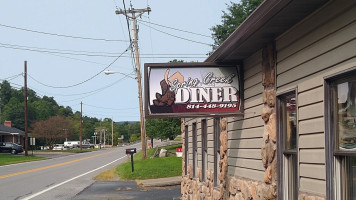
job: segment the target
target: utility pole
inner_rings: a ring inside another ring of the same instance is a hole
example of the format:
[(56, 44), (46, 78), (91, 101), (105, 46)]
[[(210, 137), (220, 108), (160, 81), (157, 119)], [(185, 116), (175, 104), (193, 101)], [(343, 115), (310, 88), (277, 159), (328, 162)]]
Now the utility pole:
[(25, 128), (25, 156), (28, 156), (28, 127), (27, 120), (28, 122), (27, 115), (27, 61), (25, 61), (24, 64), (24, 107), (25, 105), (24, 112)]
[(82, 152), (82, 125), (83, 121), (82, 116), (82, 101), (81, 104), (81, 110), (80, 125), (80, 149)]
[(112, 142), (111, 140), (112, 147), (114, 147), (113, 138), (113, 117), (112, 119), (112, 125), (111, 123), (112, 127)]
[(104, 140), (103, 143), (105, 149), (106, 146), (106, 129), (104, 129)]
[(131, 4), (131, 8), (127, 10), (121, 10), (123, 9), (117, 10), (114, 12), (117, 14), (122, 14), (129, 18), (133, 19), (133, 42), (135, 49), (135, 55), (136, 69), (137, 75), (138, 93), (139, 97), (140, 117), (141, 134), (142, 152), (142, 159), (146, 159), (147, 155), (146, 142), (146, 133), (144, 116), (143, 111), (142, 89), (141, 82), (140, 62), (139, 57), (138, 41), (137, 36), (137, 19), (139, 16), (140, 18), (143, 13), (148, 12), (148, 14), (151, 10), (149, 6), (145, 9), (134, 9)]

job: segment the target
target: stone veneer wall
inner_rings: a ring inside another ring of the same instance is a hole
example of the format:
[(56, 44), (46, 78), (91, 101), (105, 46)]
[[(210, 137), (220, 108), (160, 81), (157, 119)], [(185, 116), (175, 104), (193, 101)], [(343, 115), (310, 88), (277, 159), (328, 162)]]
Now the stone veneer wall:
[[(220, 121), (220, 139), (221, 143), (220, 150), (219, 172), (218, 176), (220, 183), (218, 188), (214, 188), (214, 170), (206, 170), (206, 181), (202, 182), (202, 177), (201, 168), (197, 168), (197, 178), (193, 178), (193, 168), (188, 164), (187, 175), (185, 175), (185, 157), (184, 144), (183, 148), (182, 177), (181, 188), (182, 200), (196, 200), (200, 199), (217, 200), (225, 199), (234, 200), (277, 200), (277, 143), (277, 138), (276, 115), (275, 109), (276, 99), (275, 76), (275, 51), (274, 44), (271, 43), (264, 48), (262, 52), (262, 84), (264, 88), (262, 99), (264, 105), (261, 116), (265, 123), (263, 137), (264, 144), (261, 148), (261, 153), (262, 163), (265, 169), (264, 182), (261, 182), (235, 176), (227, 176), (227, 167), (228, 163), (227, 148), (227, 119), (223, 117)], [(304, 193), (300, 193), (298, 200), (324, 200), (325, 198)], [(183, 118), (181, 127), (183, 144), (185, 140), (185, 122)]]
[[(202, 199), (209, 199), (213, 200), (226, 199), (228, 198), (228, 193), (226, 193), (227, 183), (228, 185), (227, 172), (227, 164), (228, 166), (227, 157), (227, 118), (221, 118), (220, 123), (220, 127), (221, 133), (219, 138), (221, 142), (220, 151), (219, 172), (218, 176), (220, 183), (216, 189), (214, 186), (214, 171), (210, 169), (206, 171), (206, 179), (203, 183), (202, 177), (202, 173), (201, 168), (197, 168), (197, 178), (193, 178), (193, 167), (188, 164), (187, 175), (185, 175), (185, 152), (183, 148), (182, 174), (181, 191), (182, 196), (182, 200), (188, 200), (195, 199), (193, 200)], [(181, 126), (183, 145), (186, 138), (184, 133), (185, 129), (184, 121), (182, 118), (182, 124)]]
[[(185, 157), (184, 144), (183, 147), (182, 176), (181, 188), (182, 200), (196, 200), (200, 199), (215, 200), (228, 199), (232, 200), (253, 199), (260, 200), (271, 199), (276, 199), (277, 191), (276, 184), (268, 184), (232, 176), (227, 176), (227, 129), (226, 131), (227, 123), (227, 119), (223, 117), (220, 121), (220, 139), (221, 143), (220, 150), (219, 173), (218, 176), (220, 183), (218, 187), (214, 187), (214, 171), (210, 169), (206, 171), (206, 181), (202, 180), (201, 168), (197, 168), (197, 178), (193, 178), (193, 167), (188, 164), (187, 175), (185, 175)], [(182, 120), (182, 127), (181, 125), (183, 145), (185, 138), (185, 130), (184, 120)], [(266, 170), (266, 177), (271, 177), (271, 170)]]

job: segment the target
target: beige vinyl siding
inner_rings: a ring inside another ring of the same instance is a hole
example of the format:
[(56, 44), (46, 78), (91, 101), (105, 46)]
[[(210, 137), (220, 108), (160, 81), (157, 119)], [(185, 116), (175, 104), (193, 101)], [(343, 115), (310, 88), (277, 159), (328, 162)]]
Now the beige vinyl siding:
[(197, 158), (197, 167), (201, 168), (202, 166), (202, 162), (201, 164), (202, 160), (201, 158), (202, 152), (202, 141), (201, 124), (201, 120), (196, 120), (197, 136), (197, 156), (196, 154)]
[(191, 120), (186, 120), (186, 124), (188, 125), (188, 152), (187, 150), (188, 154), (189, 155), (185, 155), (188, 157), (187, 162), (188, 160), (187, 166), (193, 165), (193, 144), (192, 140), (193, 142), (192, 135), (192, 125)]
[(356, 41), (356, 16), (355, 1), (348, 1), (342, 0), (345, 4), (338, 1), (332, 1), (319, 10), (308, 17), (303, 21), (299, 23), (276, 40), (277, 60), (277, 93), (283, 92), (291, 88), (297, 88), (298, 116), (298, 125), (299, 185), (300, 191), (323, 195), (326, 194), (325, 148), (324, 107), (324, 77), (350, 67), (350, 63), (355, 63)]
[[(193, 133), (192, 129), (193, 125), (191, 124), (196, 123), (197, 131), (197, 167), (201, 168), (202, 166), (202, 131), (201, 122), (202, 118), (196, 118), (192, 119), (186, 119), (186, 120), (185, 124), (188, 125), (188, 134), (189, 138), (188, 151), (189, 152), (188, 157), (188, 166), (193, 164), (193, 140), (192, 133)], [(207, 118), (207, 137), (208, 155), (207, 157), (208, 161), (208, 165), (206, 169), (207, 170), (213, 170), (214, 162), (214, 155), (213, 148), (214, 143), (213, 130), (214, 130), (213, 123), (213, 118)]]
[[(214, 122), (213, 118), (208, 118), (206, 122), (207, 124), (207, 140), (208, 138), (207, 145), (208, 150), (207, 153), (208, 153), (207, 157), (208, 161), (208, 165), (206, 170), (213, 170), (214, 168), (214, 134), (213, 136), (214, 130)], [(200, 121), (202, 120), (200, 119), (199, 119)]]
[(261, 117), (261, 112), (263, 107), (262, 98), (262, 93), (263, 91), (261, 65), (262, 51), (258, 51), (249, 58), (244, 61), (244, 104), (243, 117), (232, 117), (228, 118), (228, 123), (227, 127), (228, 135), (228, 174), (240, 177), (242, 177), (258, 181), (263, 181), (264, 175), (264, 169), (261, 158), (261, 148), (263, 144), (263, 140), (262, 138), (264, 127), (264, 123)]

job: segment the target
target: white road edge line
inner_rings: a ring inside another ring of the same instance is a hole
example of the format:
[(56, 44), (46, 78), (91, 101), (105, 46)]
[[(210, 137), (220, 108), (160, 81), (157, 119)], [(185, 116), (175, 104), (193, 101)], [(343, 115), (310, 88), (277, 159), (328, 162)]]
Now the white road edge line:
[(40, 195), (53, 189), (69, 182), (81, 177), (98, 170), (103, 168), (115, 162), (117, 162), (117, 161), (127, 157), (126, 155), (109, 163), (95, 169), (87, 172), (83, 174), (77, 176), (68, 180), (53, 186), (39, 192), (24, 198), (21, 200), (29, 200)]

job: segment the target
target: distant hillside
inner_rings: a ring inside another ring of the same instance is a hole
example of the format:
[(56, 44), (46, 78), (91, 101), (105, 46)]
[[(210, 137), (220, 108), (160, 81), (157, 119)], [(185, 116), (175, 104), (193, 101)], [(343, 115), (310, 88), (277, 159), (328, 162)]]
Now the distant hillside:
[(119, 122), (114, 122), (114, 123), (122, 125), (126, 123), (130, 124), (134, 124), (140, 122), (138, 121), (121, 121)]

